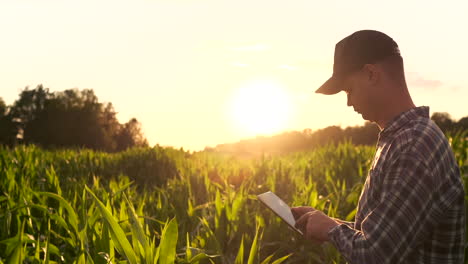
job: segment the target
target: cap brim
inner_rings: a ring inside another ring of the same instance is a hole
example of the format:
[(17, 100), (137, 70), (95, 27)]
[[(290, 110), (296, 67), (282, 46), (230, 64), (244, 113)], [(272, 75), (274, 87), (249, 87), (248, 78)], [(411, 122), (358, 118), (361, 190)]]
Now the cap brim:
[(319, 93), (327, 95), (331, 95), (339, 93), (342, 89), (342, 81), (339, 79), (333, 76), (332, 76), (321, 86), (315, 91), (315, 93)]

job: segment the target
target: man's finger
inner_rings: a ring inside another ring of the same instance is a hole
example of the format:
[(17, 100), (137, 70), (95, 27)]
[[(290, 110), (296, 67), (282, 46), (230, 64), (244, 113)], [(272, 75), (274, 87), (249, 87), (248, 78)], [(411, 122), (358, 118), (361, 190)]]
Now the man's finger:
[(305, 229), (309, 217), (309, 213), (304, 213), (296, 222), (295, 227), (299, 229), (304, 233), (306, 229), (306, 227)]
[(305, 206), (301, 206), (299, 207), (295, 207), (291, 208), (291, 211), (293, 215), (296, 220), (306, 213), (312, 211), (316, 210), (315, 209), (311, 207)]
[(305, 239), (306, 239), (314, 243), (319, 245), (323, 243), (324, 241), (319, 240), (314, 237), (313, 234), (312, 230), (314, 227), (314, 221), (309, 221), (313, 216), (313, 215), (317, 214), (318, 211), (312, 211), (308, 213), (307, 214), (307, 221), (304, 229), (305, 231)]

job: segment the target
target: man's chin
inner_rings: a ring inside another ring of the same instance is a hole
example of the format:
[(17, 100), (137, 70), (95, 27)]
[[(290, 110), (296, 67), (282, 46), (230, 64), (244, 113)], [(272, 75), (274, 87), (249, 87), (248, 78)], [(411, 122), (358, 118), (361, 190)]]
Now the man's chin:
[(361, 116), (364, 120), (373, 122), (368, 115), (355, 110), (355, 112), (360, 115), (361, 115)]
[(362, 113), (358, 113), (362, 116), (363, 119), (367, 121), (371, 121), (372, 123), (372, 121), (369, 117), (368, 115)]

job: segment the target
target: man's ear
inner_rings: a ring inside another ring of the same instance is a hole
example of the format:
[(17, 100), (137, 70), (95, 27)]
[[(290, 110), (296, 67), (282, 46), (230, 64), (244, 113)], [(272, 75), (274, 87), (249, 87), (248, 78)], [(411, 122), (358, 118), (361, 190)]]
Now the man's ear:
[(374, 84), (378, 82), (380, 78), (380, 73), (379, 69), (376, 65), (372, 64), (365, 64), (363, 67), (363, 71), (365, 75), (365, 79), (370, 82)]

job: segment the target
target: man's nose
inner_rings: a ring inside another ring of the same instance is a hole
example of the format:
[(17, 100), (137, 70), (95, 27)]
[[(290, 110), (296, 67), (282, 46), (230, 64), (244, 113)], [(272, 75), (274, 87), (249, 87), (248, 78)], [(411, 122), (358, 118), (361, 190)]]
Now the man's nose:
[(347, 97), (347, 106), (352, 106), (350, 95), (348, 92)]

